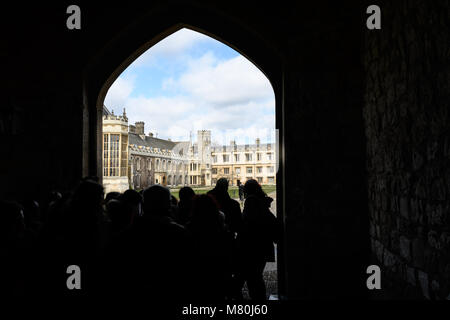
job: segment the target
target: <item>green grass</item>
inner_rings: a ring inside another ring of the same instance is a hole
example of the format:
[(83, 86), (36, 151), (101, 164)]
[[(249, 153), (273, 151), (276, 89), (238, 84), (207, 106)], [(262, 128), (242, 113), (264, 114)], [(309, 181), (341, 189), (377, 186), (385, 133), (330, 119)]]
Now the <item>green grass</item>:
[[(213, 187), (200, 187), (198, 188), (193, 188), (194, 192), (198, 195), (201, 194), (205, 194), (209, 191), (213, 189)], [(231, 187), (229, 187), (228, 192), (231, 198), (237, 198), (239, 197), (238, 188), (235, 186)], [(273, 185), (262, 185), (262, 188), (265, 193), (268, 194), (275, 191), (277, 186)], [(178, 188), (176, 189), (171, 189), (171, 194), (175, 196), (178, 200), (179, 198), (179, 190)]]
[(276, 191), (276, 185), (262, 185), (262, 188), (265, 193), (268, 194), (273, 192)]

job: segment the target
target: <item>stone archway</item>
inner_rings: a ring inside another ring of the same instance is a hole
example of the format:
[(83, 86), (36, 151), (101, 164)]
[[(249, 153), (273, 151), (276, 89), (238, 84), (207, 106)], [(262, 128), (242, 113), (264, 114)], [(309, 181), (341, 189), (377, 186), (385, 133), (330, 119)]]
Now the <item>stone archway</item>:
[[(10, 3), (7, 14), (2, 17), (4, 91), (0, 122), (3, 152), (0, 194), (7, 199), (22, 200), (25, 188), (39, 199), (45, 199), (51, 190), (70, 191), (85, 175), (100, 175), (97, 134), (101, 128), (97, 105), (103, 86), (138, 54), (139, 48), (144, 50), (183, 24), (206, 30), (240, 49), (266, 72), (274, 87), (277, 103), (277, 126), (280, 130), (280, 170), (276, 180), (283, 185), (278, 194), (283, 215), (285, 250), (285, 288), (280, 288), (288, 298), (362, 298), (367, 291), (365, 287), (369, 235), (368, 210), (370, 204), (372, 248), (388, 271), (394, 271), (395, 284), (404, 285), (413, 282), (424, 296), (435, 295), (437, 279), (441, 293), (435, 297), (446, 298), (449, 282), (444, 269), (437, 274), (433, 262), (423, 269), (414, 268), (416, 248), (426, 244), (432, 255), (441, 251), (428, 245), (427, 235), (409, 234), (410, 219), (426, 220), (429, 205), (434, 206), (441, 191), (442, 179), (447, 178), (448, 160), (448, 84), (448, 1), (383, 1), (383, 30), (366, 30), (366, 1), (316, 1), (266, 2), (187, 0), (154, 0), (141, 3), (118, 3), (82, 2), (82, 30), (68, 30), (64, 20), (67, 4), (48, 5), (37, 2), (28, 4), (25, 11), (21, 2)], [(33, 166), (26, 162), (33, 155)], [(418, 229), (431, 227), (426, 223)]]
[[(362, 90), (357, 89), (355, 95), (355, 83), (362, 83), (362, 68), (352, 50), (358, 51), (361, 31), (354, 31), (359, 23), (356, 19), (340, 24), (340, 29), (324, 42), (317, 40), (329, 35), (328, 23), (295, 37), (305, 39), (306, 47), (296, 43), (287, 47), (280, 46), (273, 34), (260, 34), (249, 24), (231, 12), (222, 13), (209, 6), (200, 6), (188, 2), (175, 6), (162, 5), (136, 16), (133, 23), (123, 29), (101, 49), (84, 70), (85, 96), (85, 105), (90, 114), (87, 129), (89, 155), (87, 172), (96, 175), (101, 165), (98, 149), (101, 120), (99, 114), (107, 90), (121, 72), (141, 54), (153, 45), (173, 32), (185, 27), (204, 33), (228, 45), (241, 53), (264, 73), (271, 83), (275, 94), (278, 157), (277, 186), (277, 211), (282, 223), (283, 236), (280, 240), (278, 255), (279, 293), (290, 298), (335, 295), (325, 290), (331, 285), (347, 288), (344, 295), (359, 296), (365, 285), (361, 280), (361, 274), (366, 262), (367, 245), (368, 241), (364, 127), (362, 116)], [(338, 266), (339, 271), (346, 276), (337, 279), (326, 273), (326, 266), (335, 263), (337, 251), (346, 256)], [(346, 47), (340, 47), (341, 42), (336, 40), (346, 32)], [(300, 23), (305, 26), (310, 18), (306, 11), (299, 15), (306, 19)], [(323, 21), (333, 21), (337, 17), (326, 13)], [(327, 53), (337, 49), (341, 50), (339, 55), (330, 57)], [(359, 9), (348, 6), (346, 12), (354, 13)], [(311, 245), (317, 234), (322, 235)], [(346, 111), (330, 107), (337, 105)]]

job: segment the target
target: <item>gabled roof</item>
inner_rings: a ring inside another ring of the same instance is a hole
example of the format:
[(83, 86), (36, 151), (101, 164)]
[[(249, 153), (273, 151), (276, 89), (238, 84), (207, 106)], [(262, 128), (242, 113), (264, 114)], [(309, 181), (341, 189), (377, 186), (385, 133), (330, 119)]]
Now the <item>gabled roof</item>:
[(170, 141), (153, 137), (145, 136), (143, 140), (140, 135), (133, 133), (129, 133), (129, 144), (134, 144), (138, 146), (142, 146), (156, 148), (162, 149), (171, 150), (175, 147), (175, 142)]
[(111, 113), (104, 104), (103, 106), (103, 115), (111, 115)]
[(187, 155), (188, 150), (189, 146), (189, 141), (184, 141), (176, 142), (157, 138), (148, 136), (145, 136), (144, 139), (139, 135), (135, 133), (129, 133), (129, 144), (132, 145), (148, 147), (161, 149), (170, 150), (176, 153), (176, 154), (180, 154), (180, 150), (182, 155)]

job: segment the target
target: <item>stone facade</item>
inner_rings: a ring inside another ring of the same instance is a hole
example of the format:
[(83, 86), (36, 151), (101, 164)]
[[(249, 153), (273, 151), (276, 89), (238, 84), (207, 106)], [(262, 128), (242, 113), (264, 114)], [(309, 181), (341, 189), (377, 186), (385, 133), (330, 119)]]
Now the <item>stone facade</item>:
[(366, 47), (364, 61), (367, 74), (364, 115), (366, 124), (370, 221), (370, 231), (373, 254), (382, 268), (384, 285), (404, 297), (414, 296), (435, 299), (450, 298), (450, 137), (449, 124), (450, 102), (449, 51), (448, 46), (439, 46), (444, 43), (450, 43), (449, 31), (450, 27), (448, 9), (441, 1), (400, 1), (395, 3), (387, 1), (380, 5), (383, 9), (383, 28), (390, 32), (367, 32), (366, 37)]
[(128, 170), (129, 152), (128, 147), (129, 143), (128, 124), (128, 120), (125, 113), (122, 115), (117, 116), (110, 112), (104, 107), (103, 126), (103, 141), (102, 152), (103, 174), (103, 184), (106, 192), (114, 191), (123, 192), (129, 188)]
[[(106, 193), (113, 191), (123, 192), (129, 188), (143, 189), (154, 184), (159, 184), (170, 187), (191, 186), (213, 186), (221, 176), (229, 179), (231, 185), (236, 185), (239, 179), (243, 184), (247, 179), (255, 178), (262, 184), (275, 184), (275, 164), (276, 160), (274, 144), (260, 144), (258, 138), (255, 145), (211, 146), (211, 130), (198, 130), (196, 142), (186, 141), (177, 142), (155, 138), (152, 133), (145, 135), (145, 122), (137, 122), (133, 125), (128, 125), (128, 119), (125, 113), (120, 116), (112, 114), (104, 106), (103, 127), (103, 183)], [(224, 157), (228, 157), (226, 162)]]
[(154, 184), (159, 184), (167, 186), (177, 186), (187, 184), (189, 172), (188, 169), (189, 157), (178, 154), (172, 150), (146, 146), (139, 144), (132, 144), (129, 146), (130, 154), (130, 170), (129, 174), (130, 186), (136, 189), (142, 189)]
[(258, 138), (255, 144), (249, 145), (238, 145), (233, 141), (227, 146), (216, 146), (212, 148), (212, 182), (215, 183), (220, 178), (224, 177), (228, 179), (232, 185), (237, 185), (238, 180), (243, 183), (249, 179), (255, 179), (261, 184), (276, 184), (276, 167), (275, 144), (261, 144)]

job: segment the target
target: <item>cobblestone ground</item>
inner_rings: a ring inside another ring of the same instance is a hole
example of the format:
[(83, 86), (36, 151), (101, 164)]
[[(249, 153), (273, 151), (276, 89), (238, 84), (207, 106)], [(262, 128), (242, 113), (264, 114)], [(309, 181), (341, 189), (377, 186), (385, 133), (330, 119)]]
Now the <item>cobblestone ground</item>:
[[(276, 298), (278, 295), (278, 288), (277, 267), (277, 262), (267, 262), (264, 272), (264, 280), (266, 284), (266, 289), (267, 297), (270, 299)], [(276, 216), (276, 191), (268, 195), (274, 199), (271, 205), (271, 210)], [(243, 293), (244, 299), (249, 299), (248, 290), (246, 284), (244, 286)], [(277, 248), (275, 244), (275, 257), (277, 257), (276, 252)]]

